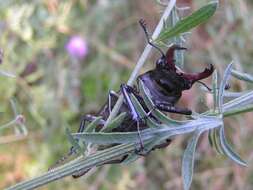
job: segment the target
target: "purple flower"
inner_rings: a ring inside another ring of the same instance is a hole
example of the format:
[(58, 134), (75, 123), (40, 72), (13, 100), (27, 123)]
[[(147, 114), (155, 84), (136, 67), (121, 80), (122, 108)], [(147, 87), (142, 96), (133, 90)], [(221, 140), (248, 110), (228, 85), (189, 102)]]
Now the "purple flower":
[(72, 36), (69, 40), (65, 47), (68, 53), (75, 58), (81, 59), (85, 58), (86, 54), (87, 56), (88, 51), (88, 47), (86, 42), (82, 37), (78, 36)]

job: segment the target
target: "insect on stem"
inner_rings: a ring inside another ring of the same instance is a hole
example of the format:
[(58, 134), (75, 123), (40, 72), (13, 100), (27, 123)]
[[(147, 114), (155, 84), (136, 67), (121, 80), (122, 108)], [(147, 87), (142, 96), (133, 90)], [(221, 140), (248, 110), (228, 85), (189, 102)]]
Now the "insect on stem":
[[(151, 51), (151, 47), (149, 43), (145, 48), (136, 65), (127, 83), (128, 85), (132, 86), (139, 73), (140, 70), (144, 64), (148, 56)], [(164, 21), (166, 21), (167, 20), (176, 4), (176, 0), (170, 0), (159, 22), (155, 29), (155, 30), (152, 36), (152, 39), (156, 39), (159, 35), (163, 28)], [(121, 95), (118, 100), (114, 107), (105, 124), (106, 127), (112, 119), (116, 116), (119, 110), (119, 109), (123, 102), (123, 96)]]

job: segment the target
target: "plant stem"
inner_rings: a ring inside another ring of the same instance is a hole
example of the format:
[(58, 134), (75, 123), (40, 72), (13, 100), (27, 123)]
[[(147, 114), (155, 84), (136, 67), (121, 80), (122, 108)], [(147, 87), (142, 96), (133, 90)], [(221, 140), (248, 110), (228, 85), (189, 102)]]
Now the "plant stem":
[[(132, 86), (138, 75), (140, 70), (143, 66), (147, 58), (151, 51), (152, 47), (148, 44), (145, 48), (136, 65), (127, 83), (128, 85)], [(176, 0), (170, 0), (159, 22), (155, 29), (155, 30), (152, 36), (152, 39), (156, 39), (159, 35), (163, 28), (164, 21), (166, 21), (176, 4)], [(119, 110), (119, 109), (123, 102), (123, 97), (121, 94), (120, 96), (114, 107), (105, 124), (106, 127), (110, 121), (116, 116)]]

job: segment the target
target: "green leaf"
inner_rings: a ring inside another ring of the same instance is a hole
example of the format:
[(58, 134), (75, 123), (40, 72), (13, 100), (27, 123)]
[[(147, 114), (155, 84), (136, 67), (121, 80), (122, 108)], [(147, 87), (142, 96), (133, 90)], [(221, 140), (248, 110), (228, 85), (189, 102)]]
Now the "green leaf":
[(212, 82), (213, 96), (214, 110), (215, 111), (216, 111), (218, 104), (218, 89), (217, 91), (218, 85), (218, 80), (217, 71), (215, 70), (212, 76)]
[(233, 150), (228, 143), (226, 139), (224, 130), (224, 126), (223, 125), (220, 129), (220, 133), (219, 135), (220, 139), (220, 143), (223, 151), (225, 155), (229, 157), (229, 158), (237, 163), (242, 166), (247, 166), (247, 163), (241, 159), (239, 155), (235, 152)]
[(146, 123), (147, 123), (148, 127), (152, 128), (155, 127), (165, 127), (165, 125), (163, 125), (159, 124), (154, 121), (149, 117), (148, 117), (146, 112), (145, 111), (142, 106), (134, 95), (130, 94), (130, 97), (136, 110), (141, 117), (141, 118), (145, 119)]
[[(109, 133), (99, 132), (86, 132), (82, 133), (74, 133), (72, 134), (75, 139), (79, 139), (84, 141), (87, 142), (97, 144), (101, 144), (101, 145), (118, 143), (122, 144), (123, 143), (137, 143), (140, 141), (139, 134), (138, 132), (113, 132)], [(155, 136), (155, 131), (150, 129), (146, 129), (141, 131), (140, 132), (142, 140), (148, 140)]]
[(223, 153), (220, 143), (219, 138), (219, 132), (218, 128), (214, 128), (216, 129), (210, 130), (209, 131), (208, 137), (210, 145), (220, 154), (224, 154)]
[(219, 88), (218, 97), (218, 105), (219, 113), (223, 113), (223, 98), (226, 84), (228, 83), (229, 78), (231, 74), (232, 66), (233, 63), (230, 63), (227, 67), (224, 73), (223, 80), (222, 80)]
[[(160, 138), (161, 141), (171, 137), (173, 136), (190, 133), (196, 130), (207, 130), (211, 129), (216, 128), (222, 124), (222, 120), (220, 118), (208, 116), (209, 117), (205, 116), (196, 120), (192, 120), (187, 123), (180, 126), (172, 127), (166, 127), (165, 128), (163, 124), (161, 124), (156, 127), (149, 128), (140, 131), (141, 136), (142, 140), (150, 140), (156, 138)], [(88, 142), (98, 144), (103, 144), (124, 143), (138, 143), (139, 141), (139, 136), (138, 132), (115, 132), (111, 133), (93, 132), (89, 133), (85, 132), (87, 133), (76, 133), (72, 134), (74, 138), (75, 138)]]
[(71, 143), (75, 150), (77, 150), (79, 153), (84, 154), (84, 149), (78, 144), (77, 140), (72, 137), (74, 136), (72, 136), (70, 131), (69, 128), (66, 128), (65, 132), (70, 143)]
[(102, 118), (103, 117), (98, 117), (94, 120), (88, 125), (87, 126), (85, 129), (85, 132), (92, 132), (97, 126)]
[(235, 109), (239, 109), (246, 108), (244, 107), (252, 104), (253, 104), (253, 91), (249, 92), (243, 95), (228, 102), (223, 105), (223, 109), (224, 113), (227, 112), (228, 112)]
[(106, 127), (101, 130), (101, 132), (109, 132), (113, 130), (115, 128), (116, 128), (121, 125), (121, 124), (124, 120), (124, 118), (125, 118), (127, 114), (126, 112), (123, 112), (121, 113), (109, 123)]
[(232, 109), (223, 113), (224, 117), (226, 117), (240, 114), (248, 112), (252, 112), (253, 110), (253, 104), (249, 104), (251, 105), (244, 106), (236, 109)]
[(140, 80), (138, 81), (139, 87), (139, 89), (141, 94), (143, 98), (145, 103), (149, 110), (152, 110), (152, 114), (162, 123), (168, 126), (169, 127), (174, 126), (178, 126), (183, 124), (189, 121), (180, 121), (174, 120), (170, 118), (157, 109), (154, 109), (155, 105), (154, 106), (152, 99), (151, 101), (150, 94), (148, 88), (145, 87), (144, 83)]
[(245, 73), (240, 72), (233, 69), (231, 74), (235, 77), (240, 80), (244, 80), (244, 81), (252, 83), (253, 81), (253, 75), (252, 75)]
[(191, 185), (193, 175), (194, 165), (194, 160), (196, 148), (197, 143), (200, 135), (201, 135), (202, 131), (196, 131), (192, 137), (189, 141), (183, 155), (182, 166), (182, 173), (184, 190), (189, 190)]
[(237, 92), (233, 92), (225, 91), (224, 93), (224, 97), (229, 98), (237, 98), (244, 95), (250, 91)]
[(206, 22), (211, 16), (213, 16), (217, 8), (218, 4), (218, 2), (212, 2), (210, 3), (196, 11), (189, 16), (181, 20), (172, 28), (168, 28), (163, 31), (155, 41), (156, 42), (161, 43), (159, 42), (164, 42), (168, 39), (186, 32), (195, 27), (201, 24)]

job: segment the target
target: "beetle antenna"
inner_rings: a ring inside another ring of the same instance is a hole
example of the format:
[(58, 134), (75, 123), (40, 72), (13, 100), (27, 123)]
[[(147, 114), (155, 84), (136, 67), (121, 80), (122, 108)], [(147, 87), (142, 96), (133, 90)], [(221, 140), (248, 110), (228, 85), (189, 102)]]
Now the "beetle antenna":
[(211, 93), (212, 89), (211, 88), (207, 86), (204, 82), (200, 81), (195, 81), (201, 84), (207, 88), (209, 92), (210, 91)]
[(151, 42), (148, 32), (146, 23), (144, 19), (140, 19), (139, 22), (139, 23), (143, 29), (147, 40), (148, 44), (155, 48), (160, 52), (163, 57), (165, 57), (165, 55), (161, 49), (153, 43)]

